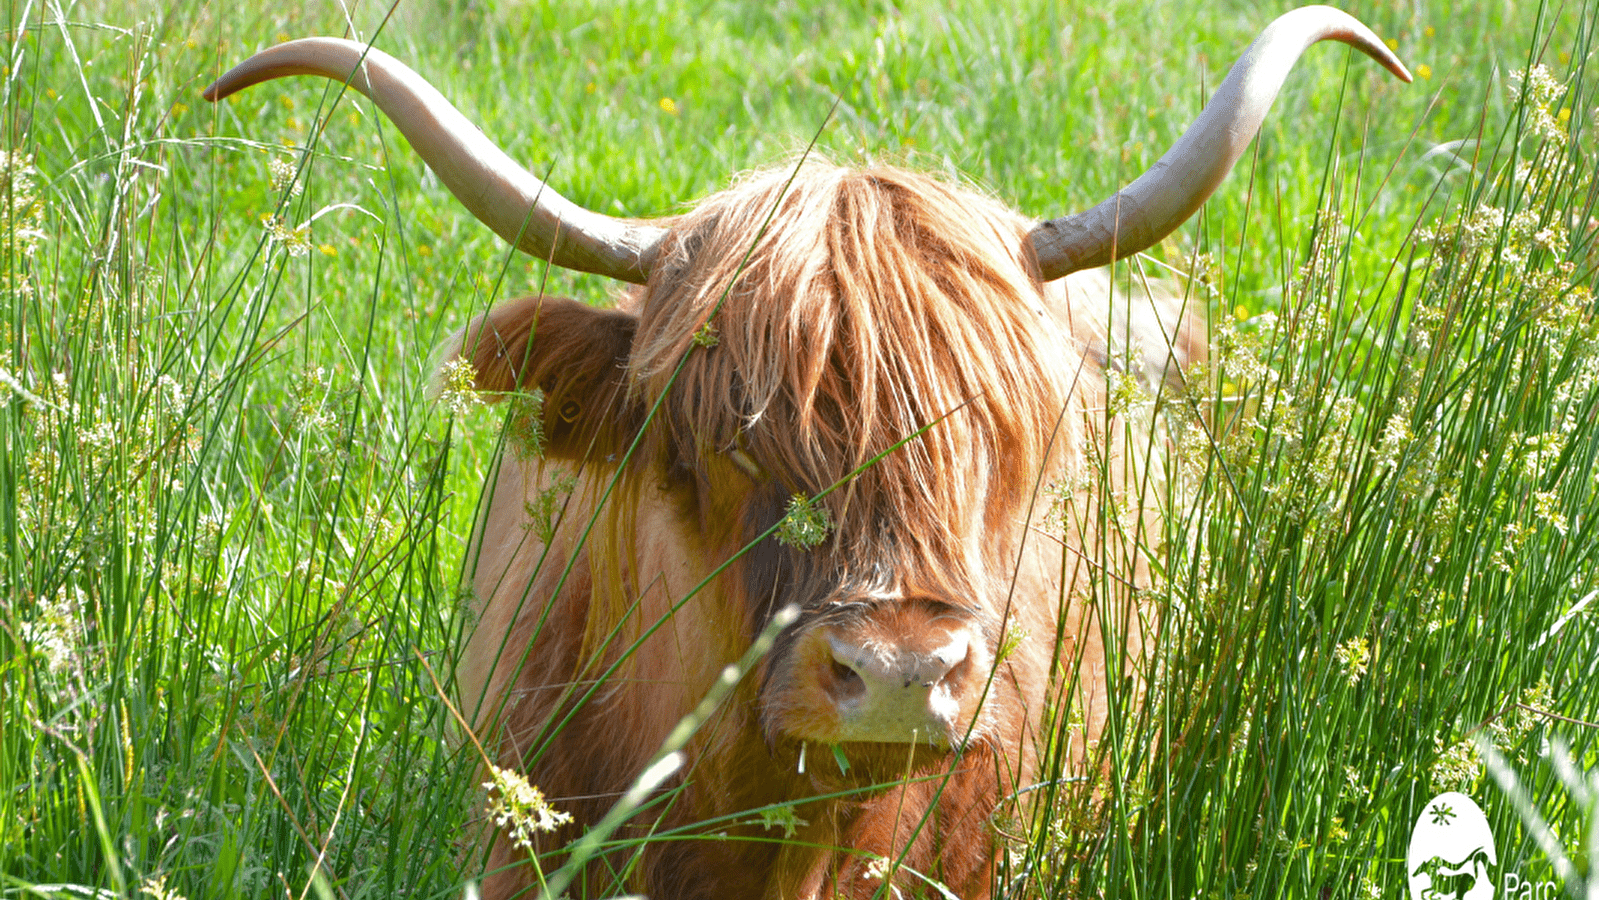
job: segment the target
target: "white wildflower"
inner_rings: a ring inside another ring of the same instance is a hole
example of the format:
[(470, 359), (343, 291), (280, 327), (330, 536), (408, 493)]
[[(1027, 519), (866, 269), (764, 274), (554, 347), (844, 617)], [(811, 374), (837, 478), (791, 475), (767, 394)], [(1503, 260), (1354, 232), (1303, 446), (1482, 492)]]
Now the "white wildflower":
[(1557, 463), (1565, 448), (1567, 439), (1566, 434), (1556, 429), (1539, 435), (1529, 436), (1522, 441), (1528, 453), (1522, 458), (1523, 474), (1531, 481), (1541, 481), (1553, 465)]
[(61, 421), (70, 422), (82, 419), (80, 407), (73, 399), (71, 382), (65, 373), (57, 371), (52, 373), (49, 382), (38, 386), (40, 402), (36, 404), (49, 412), (59, 415)]
[[(1558, 337), (1565, 337), (1588, 327), (1589, 311), (1593, 303), (1593, 295), (1587, 287), (1572, 284), (1576, 264), (1566, 260), (1549, 271), (1529, 273), (1526, 279), (1528, 300), (1536, 307), (1539, 324), (1549, 329)], [(1587, 359), (1591, 355), (1583, 354), (1582, 358)]]
[(1400, 400), (1384, 426), (1375, 454), (1375, 463), (1380, 468), (1386, 468), (1396, 465), (1405, 449), (1414, 437), (1410, 422), (1413, 410), (1411, 401), (1406, 398)]
[(316, 434), (331, 431), (337, 423), (336, 416), (326, 407), (331, 381), (324, 367), (309, 367), (291, 376), (290, 392), (293, 399), (291, 422), (295, 429), (308, 434)]
[(0, 211), (0, 220), (5, 226), (0, 232), (0, 250), (25, 258), (31, 257), (46, 235), (41, 229), (42, 208), (35, 190), (35, 178), (37, 171), (32, 164), (32, 157), (11, 151), (0, 150), (0, 202), (5, 205)]
[(1557, 107), (1553, 108), (1563, 93), (1563, 89), (1560, 83), (1545, 65), (1540, 64), (1525, 70), (1511, 72), (1508, 79), (1512, 90), (1520, 97), (1525, 97), (1524, 107), (1528, 116), (1528, 127), (1533, 135), (1559, 145), (1564, 145), (1568, 136)]
[(1213, 461), (1213, 438), (1203, 420), (1195, 419), (1189, 421), (1184, 425), (1178, 441), (1178, 456), (1182, 463), (1182, 475), (1188, 483), (1198, 483)]
[(1566, 517), (1560, 509), (1560, 499), (1558, 493), (1554, 491), (1543, 491), (1534, 493), (1534, 508), (1536, 515), (1562, 535), (1566, 535), (1568, 528), (1568, 522)]
[(440, 366), (436, 377), (438, 386), (438, 400), (451, 415), (461, 415), (483, 402), (475, 387), (477, 374), (474, 365), (466, 358), (456, 357), (445, 362)]
[(1599, 347), (1590, 346), (1587, 352), (1582, 353), (1576, 370), (1570, 378), (1556, 387), (1552, 402), (1553, 409), (1568, 409), (1585, 400), (1599, 385)]
[(1532, 236), (1533, 244), (1555, 256), (1563, 256), (1569, 251), (1569, 242), (1565, 230), (1550, 226), (1537, 231)]
[(1429, 771), (1434, 787), (1439, 790), (1454, 789), (1469, 786), (1477, 780), (1482, 769), (1482, 763), (1475, 743), (1470, 740), (1462, 740), (1446, 747), (1442, 739), (1438, 737), (1435, 741), (1436, 758)]
[(269, 214), (262, 217), (263, 226), (266, 230), (270, 241), (281, 244), (288, 255), (292, 257), (301, 257), (306, 255), (310, 250), (309, 231), (309, 222), (292, 228), (279, 216)]
[(882, 881), (888, 877), (891, 861), (885, 857), (880, 856), (872, 858), (861, 871), (862, 879)]
[(496, 826), (506, 829), (513, 842), (529, 852), (534, 852), (534, 841), (536, 833), (549, 833), (572, 821), (571, 815), (551, 807), (540, 790), (531, 784), (518, 772), (491, 765), (492, 780), (481, 785), (493, 793), (486, 811)]
[(200, 535), (213, 541), (220, 536), (226, 524), (226, 520), (222, 515), (214, 513), (201, 513), (197, 519), (197, 529)]
[(166, 875), (163, 874), (155, 878), (146, 878), (140, 887), (140, 892), (148, 895), (158, 900), (187, 900), (183, 895), (166, 887)]
[[(24, 460), (24, 467), (28, 478), (27, 487), (33, 491), (42, 494), (48, 493), (55, 478), (61, 469), (62, 462), (59, 452), (53, 447), (47, 445), (35, 448), (28, 452)], [(23, 511), (27, 511), (26, 506)]]
[(1370, 647), (1367, 638), (1362, 637), (1350, 639), (1338, 645), (1334, 652), (1349, 686), (1355, 686), (1367, 671), (1370, 657)]
[(1494, 206), (1484, 205), (1474, 210), (1468, 219), (1461, 224), (1459, 232), (1463, 250), (1468, 254), (1493, 247), (1498, 241), (1505, 228), (1506, 218), (1504, 210)]
[(272, 190), (281, 194), (286, 188), (292, 197), (301, 193), (303, 185), (295, 179), (298, 173), (296, 165), (289, 160), (279, 157), (274, 157), (269, 162), (269, 169)]
[(186, 402), (186, 392), (184, 386), (169, 374), (162, 374), (156, 381), (156, 395), (171, 408), (182, 408)]
[(801, 494), (793, 494), (784, 517), (780, 522), (775, 535), (781, 544), (803, 550), (808, 550), (822, 543), (831, 531), (833, 523), (826, 508)]
[(81, 587), (62, 585), (51, 600), (40, 604), (37, 616), (33, 621), (22, 623), (19, 630), (22, 639), (32, 652), (43, 658), (48, 672), (56, 674), (66, 671), (76, 657), (84, 642), (81, 611), (87, 602), (87, 595)]
[(1154, 398), (1143, 384), (1143, 380), (1136, 372), (1108, 369), (1105, 373), (1107, 384), (1107, 410), (1110, 416), (1114, 416), (1143, 413), (1154, 403)]
[(101, 464), (108, 460), (118, 445), (118, 438), (116, 426), (111, 421), (101, 420), (89, 425), (80, 427), (77, 432), (78, 447), (81, 454), (93, 465)]
[(1434, 334), (1444, 320), (1444, 310), (1418, 302), (1412, 311), (1407, 335), (1418, 356), (1425, 356), (1429, 354), (1433, 345)]
[(1529, 533), (1529, 529), (1518, 522), (1509, 522), (1502, 529), (1501, 546), (1492, 556), (1490, 561), (1498, 570), (1506, 574), (1512, 573), (1513, 569), (1511, 561), (1519, 551)]
[(1350, 801), (1361, 801), (1370, 797), (1370, 789), (1365, 785), (1362, 773), (1352, 765), (1344, 765), (1345, 780), (1340, 790), (1340, 799)]
[(1262, 358), (1262, 349), (1260, 335), (1254, 332), (1239, 332), (1231, 322), (1223, 322), (1218, 329), (1216, 339), (1219, 369), (1226, 379), (1237, 384), (1252, 385), (1262, 381), (1268, 373), (1268, 368)]
[(1488, 727), (1496, 747), (1506, 754), (1516, 755), (1520, 753), (1521, 745), (1555, 707), (1552, 686), (1545, 676), (1537, 683), (1523, 690), (1518, 697), (1505, 697), (1501, 704), (1501, 714), (1490, 721)]

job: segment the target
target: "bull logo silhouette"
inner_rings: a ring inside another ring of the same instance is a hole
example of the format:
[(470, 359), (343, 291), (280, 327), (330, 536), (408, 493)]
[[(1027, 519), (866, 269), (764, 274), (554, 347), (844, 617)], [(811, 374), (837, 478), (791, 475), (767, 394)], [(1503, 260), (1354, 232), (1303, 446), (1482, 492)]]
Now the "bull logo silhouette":
[(1448, 792), (1436, 796), (1426, 804), (1413, 829), (1407, 857), (1408, 883), (1412, 900), (1492, 900), (1496, 894), (1492, 871), (1497, 864), (1495, 843), (1484, 813), (1470, 797), (1457, 792)]

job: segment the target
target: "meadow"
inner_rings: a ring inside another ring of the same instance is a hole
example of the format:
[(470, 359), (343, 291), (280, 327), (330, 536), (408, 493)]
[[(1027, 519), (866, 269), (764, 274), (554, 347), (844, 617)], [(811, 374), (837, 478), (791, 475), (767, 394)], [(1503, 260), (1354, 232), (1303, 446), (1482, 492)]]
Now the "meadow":
[[(751, 168), (788, 164), (805, 148), (840, 163), (894, 163), (948, 174), (1039, 218), (1091, 206), (1155, 162), (1279, 4), (1010, 0), (959, 11), (931, 3), (407, 1), (398, 5), (5, 1), (0, 244), (0, 897), (460, 897), (473, 874), (461, 848), (487, 813), (479, 756), (454, 725), (446, 691), (463, 627), (462, 553), (505, 414), (456, 390), (428, 399), (432, 347), (494, 301), (542, 290), (603, 304), (615, 286), (517, 257), (457, 205), (369, 103), (322, 80), (275, 81), (213, 106), (198, 94), (223, 69), (277, 40), (323, 33), (369, 39), (423, 73), (501, 145), (579, 205), (627, 217), (672, 214)], [(1481, 804), (1498, 843), (1496, 875), (1576, 898), (1599, 896), (1599, 314), (1595, 299), (1599, 98), (1589, 72), (1599, 11), (1592, 3), (1416, 2), (1352, 7), (1418, 75), (1406, 86), (1340, 44), (1312, 47), (1289, 80), (1253, 150), (1198, 218), (1116, 277), (1172, 279), (1208, 317), (1215, 349), (1180, 394), (1118, 394), (1119, 409), (1154, 417), (1166, 433), (1163, 531), (1145, 536), (1159, 628), (1103, 741), (1103, 782), (1046, 779), (1026, 819), (1001, 823), (1012, 841), (999, 887), (1008, 896), (1375, 898), (1405, 896), (1410, 831), (1435, 793), (1460, 789)]]

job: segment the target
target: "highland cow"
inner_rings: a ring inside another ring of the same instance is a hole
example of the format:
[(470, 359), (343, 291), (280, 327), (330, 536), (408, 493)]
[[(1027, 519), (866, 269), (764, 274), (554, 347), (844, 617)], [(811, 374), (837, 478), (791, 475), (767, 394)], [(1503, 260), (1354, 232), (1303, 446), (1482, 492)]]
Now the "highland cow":
[[(1144, 571), (1136, 536), (1100, 526), (1096, 505), (1142, 467), (1104, 404), (1116, 335), (1132, 334), (1155, 381), (1202, 350), (1203, 333), (1163, 297), (1113, 313), (1103, 265), (1152, 246), (1193, 214), (1242, 155), (1294, 60), (1310, 44), (1329, 37), (1355, 45), (1407, 81), (1405, 69), (1366, 27), (1338, 11), (1314, 6), (1281, 17), (1250, 47), (1195, 123), (1149, 173), (1091, 211), (1037, 223), (968, 188), (911, 171), (805, 163), (746, 176), (683, 215), (652, 223), (619, 221), (576, 207), (511, 161), (416, 74), (375, 48), (331, 38), (293, 41), (256, 54), (205, 92), (213, 100), (270, 77), (306, 72), (341, 80), (373, 99), (456, 196), (499, 235), (550, 263), (634, 283), (611, 310), (539, 295), (498, 306), (457, 333), (445, 355), (469, 363), (484, 395), (522, 397), (512, 431), (542, 427), (537, 456), (512, 436), (492, 475), (468, 558), (478, 614), (456, 676), (462, 703), (494, 764), (521, 772), (572, 819), (535, 848), (557, 863), (561, 846), (601, 819), (689, 714), (783, 609), (773, 646), (684, 745), (681, 768), (624, 827), (623, 836), (673, 833), (632, 855), (597, 855), (574, 889), (594, 897), (633, 889), (657, 898), (868, 897), (889, 885), (918, 893), (933, 879), (966, 899), (989, 896), (999, 847), (992, 820), (1032, 783), (1041, 747), (1092, 742), (1103, 725), (1111, 678), (1136, 659), (1145, 612), (1134, 603)], [(525, 851), (500, 833), (489, 852), (484, 897), (510, 897), (539, 883)], [(748, 810), (792, 808), (791, 835), (764, 828)]]

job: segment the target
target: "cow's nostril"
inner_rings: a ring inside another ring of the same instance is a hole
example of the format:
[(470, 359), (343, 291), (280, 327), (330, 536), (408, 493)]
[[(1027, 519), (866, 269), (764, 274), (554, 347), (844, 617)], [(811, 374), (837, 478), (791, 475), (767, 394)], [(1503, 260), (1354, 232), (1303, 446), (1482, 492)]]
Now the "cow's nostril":
[(859, 673), (854, 668), (836, 659), (831, 664), (831, 671), (834, 687), (834, 693), (841, 698), (857, 698), (865, 692), (866, 687)]
[(934, 680), (951, 688), (962, 684), (967, 678), (973, 667), (971, 653), (965, 652)]

